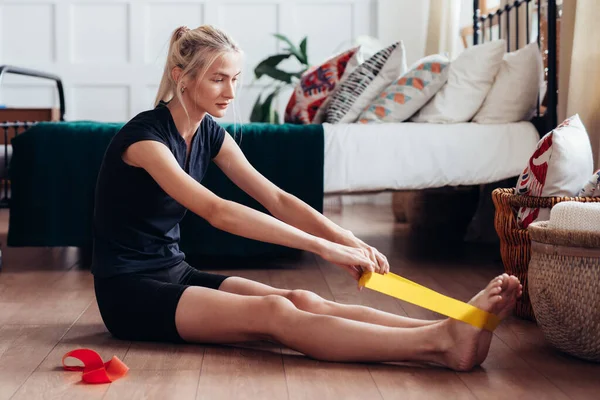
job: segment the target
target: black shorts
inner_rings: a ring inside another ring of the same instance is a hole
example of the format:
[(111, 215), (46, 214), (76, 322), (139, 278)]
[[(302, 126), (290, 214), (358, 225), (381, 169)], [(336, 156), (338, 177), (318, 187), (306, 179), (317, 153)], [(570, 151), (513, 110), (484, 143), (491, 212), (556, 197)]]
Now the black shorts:
[(152, 341), (180, 343), (184, 342), (177, 330), (175, 320), (176, 309), (180, 298), (186, 288), (190, 286), (200, 286), (214, 289), (218, 289), (227, 276), (198, 271), (184, 261), (173, 267), (141, 273), (126, 274), (109, 278), (95, 278), (94, 282), (96, 298), (103, 321), (110, 333), (120, 339), (136, 341)]

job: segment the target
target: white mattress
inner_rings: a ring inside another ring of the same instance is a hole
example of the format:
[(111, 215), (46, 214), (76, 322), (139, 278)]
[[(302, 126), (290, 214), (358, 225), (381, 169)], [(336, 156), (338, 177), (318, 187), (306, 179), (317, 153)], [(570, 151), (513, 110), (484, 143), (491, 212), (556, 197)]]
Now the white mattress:
[(535, 149), (540, 136), (532, 124), (527, 122), (494, 125), (470, 123), (451, 124), (405, 123), (357, 124), (323, 124), (325, 144), (324, 173), (324, 193), (350, 193), (392, 190), (433, 188), (438, 187), (490, 183), (518, 175), (522, 172)]

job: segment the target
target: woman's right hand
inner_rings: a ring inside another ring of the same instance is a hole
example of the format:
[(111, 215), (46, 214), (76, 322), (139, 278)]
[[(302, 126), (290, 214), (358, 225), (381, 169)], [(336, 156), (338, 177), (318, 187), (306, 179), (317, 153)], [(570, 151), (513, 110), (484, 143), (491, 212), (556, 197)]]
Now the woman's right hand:
[(359, 280), (364, 271), (374, 272), (378, 270), (378, 266), (370, 259), (367, 250), (347, 246), (324, 240), (318, 253), (322, 258), (330, 262), (339, 266), (348, 272), (355, 280)]

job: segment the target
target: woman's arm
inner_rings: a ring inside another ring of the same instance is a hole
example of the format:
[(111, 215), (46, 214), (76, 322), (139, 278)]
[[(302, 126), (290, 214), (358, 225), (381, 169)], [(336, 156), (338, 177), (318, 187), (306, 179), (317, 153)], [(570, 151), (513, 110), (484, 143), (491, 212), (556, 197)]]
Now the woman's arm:
[(344, 242), (351, 233), (340, 227), (295, 196), (282, 190), (267, 179), (250, 164), (241, 150), (230, 135), (226, 135), (225, 139), (220, 151), (214, 160), (220, 168), (235, 184), (260, 203), (275, 217), (310, 234), (338, 243)]
[(373, 271), (375, 267), (365, 253), (351, 247), (339, 245), (307, 233), (254, 209), (220, 198), (200, 184), (183, 171), (168, 148), (159, 142), (151, 141), (141, 141), (135, 143), (128, 148), (123, 157), (128, 164), (143, 168), (148, 172), (164, 191), (185, 207), (206, 220), (214, 227), (243, 237), (313, 252), (332, 262), (349, 266), (355, 265), (360, 266), (367, 270)]
[(378, 272), (389, 272), (389, 265), (385, 256), (375, 249), (354, 236), (352, 232), (342, 228), (295, 196), (282, 190), (267, 179), (250, 164), (241, 150), (230, 135), (226, 135), (220, 151), (214, 160), (220, 168), (235, 184), (260, 203), (276, 218), (303, 231), (332, 242), (366, 250), (370, 258), (378, 267)]

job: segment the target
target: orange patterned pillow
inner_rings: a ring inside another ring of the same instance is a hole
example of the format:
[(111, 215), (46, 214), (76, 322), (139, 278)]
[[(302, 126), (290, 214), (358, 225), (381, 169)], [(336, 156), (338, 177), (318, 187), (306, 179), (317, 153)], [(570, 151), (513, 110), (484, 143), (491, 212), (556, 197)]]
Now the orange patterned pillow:
[(313, 123), (318, 110), (325, 102), (336, 86), (341, 80), (345, 72), (357, 67), (360, 62), (359, 58), (359, 47), (356, 47), (332, 57), (319, 66), (309, 69), (301, 78), (289, 100), (285, 112), (284, 121), (288, 123), (305, 124)]

